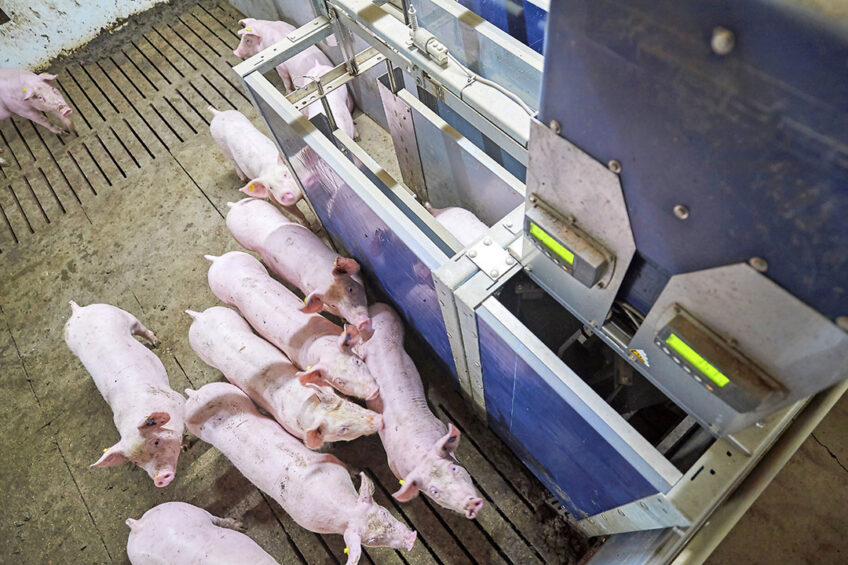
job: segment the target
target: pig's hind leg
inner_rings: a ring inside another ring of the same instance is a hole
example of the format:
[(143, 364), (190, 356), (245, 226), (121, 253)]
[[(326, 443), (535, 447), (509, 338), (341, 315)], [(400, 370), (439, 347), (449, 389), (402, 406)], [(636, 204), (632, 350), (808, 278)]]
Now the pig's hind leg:
[(146, 340), (152, 345), (155, 346), (159, 344), (159, 341), (155, 334), (144, 326), (139, 320), (132, 316), (132, 322), (130, 328), (132, 335), (141, 337)]

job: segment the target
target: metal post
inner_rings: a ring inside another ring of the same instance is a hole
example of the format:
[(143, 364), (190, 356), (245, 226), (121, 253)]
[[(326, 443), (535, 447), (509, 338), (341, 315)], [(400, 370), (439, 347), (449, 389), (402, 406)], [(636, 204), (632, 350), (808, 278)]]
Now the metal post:
[(319, 77), (309, 77), (315, 82), (318, 90), (318, 94), (326, 116), (329, 122), (331, 128), (334, 132), (338, 128), (329, 103), (325, 96), (324, 89)]
[(394, 69), (391, 61), (387, 57), (386, 62), (388, 74), (389, 85), (392, 93), (395, 94), (397, 93), (399, 89), (394, 73)]

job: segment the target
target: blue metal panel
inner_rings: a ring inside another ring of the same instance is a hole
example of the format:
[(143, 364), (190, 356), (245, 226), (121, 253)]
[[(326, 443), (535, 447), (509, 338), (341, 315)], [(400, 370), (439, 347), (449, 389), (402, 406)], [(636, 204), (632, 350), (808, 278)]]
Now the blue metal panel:
[(598, 422), (590, 422), (569, 403), (574, 396), (551, 371), (532, 367), (527, 361), (529, 352), (519, 344), (505, 341), (502, 335), (508, 331), (491, 313), (481, 308), (478, 312), (478, 331), (486, 404), (490, 425), (518, 456), (576, 517), (585, 518), (667, 489), (670, 485), (644, 466), (635, 465), (598, 432)]
[[(423, 236), (419, 230), (412, 235), (391, 215), (402, 213), (398, 210), (380, 209), (374, 202), (374, 197), (366, 201), (367, 189), (348, 185), (331, 165), (305, 144), (303, 138), (287, 123), (273, 112), (258, 96), (257, 104), (270, 124), (273, 135), (289, 159), (295, 173), (301, 180), (306, 193), (324, 227), (336, 242), (360, 263), (369, 285), (374, 285), (387, 295), (403, 317), (429, 344), (456, 378), (455, 367), (446, 330), (431, 275), (431, 270), (440, 267), (448, 258), (446, 254), (426, 251), (433, 246), (416, 245)], [(368, 174), (370, 178), (385, 195), (391, 193), (375, 176)]]
[(538, 52), (542, 53), (545, 31), (547, 12), (537, 5), (526, 0), (460, 0), (462, 5), (508, 33), (516, 39), (529, 46)]
[[(564, 0), (551, 3), (546, 49), (557, 56), (546, 58), (541, 109), (541, 121), (559, 120), (569, 140), (603, 163), (615, 158), (623, 165), (621, 180), (638, 251), (661, 271), (676, 274), (763, 257), (769, 264), (767, 276), (828, 317), (846, 315), (848, 280), (848, 89), (845, 64), (848, 59), (848, 26), (826, 12), (829, 3), (798, 3), (772, 0), (714, 1), (636, 0), (624, 3), (605, 0)], [(719, 25), (735, 33), (735, 49), (723, 58), (711, 51), (712, 30)], [(689, 218), (682, 222), (671, 213), (677, 203), (689, 207)]]
[(539, 53), (544, 53), (544, 42), (547, 17), (547, 11), (530, 1), (524, 0), (524, 16), (526, 24), (527, 45)]

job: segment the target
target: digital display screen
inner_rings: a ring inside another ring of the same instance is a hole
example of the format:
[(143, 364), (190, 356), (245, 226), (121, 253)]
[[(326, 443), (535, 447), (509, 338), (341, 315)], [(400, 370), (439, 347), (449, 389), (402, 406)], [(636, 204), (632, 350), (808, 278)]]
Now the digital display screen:
[(684, 359), (697, 369), (719, 387), (723, 387), (729, 383), (730, 379), (708, 362), (676, 335), (672, 332), (665, 340), (666, 344), (673, 349)]
[(548, 248), (559, 256), (564, 261), (569, 265), (573, 265), (574, 259), (574, 254), (557, 241), (541, 228), (533, 222), (531, 220), (530, 225), (529, 233), (537, 239)]

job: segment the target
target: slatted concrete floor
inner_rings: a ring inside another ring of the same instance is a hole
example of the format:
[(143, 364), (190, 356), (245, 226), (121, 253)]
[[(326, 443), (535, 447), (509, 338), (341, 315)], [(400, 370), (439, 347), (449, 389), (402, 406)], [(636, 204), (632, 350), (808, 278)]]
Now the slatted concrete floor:
[[(156, 489), (144, 473), (128, 464), (112, 469), (89, 469), (88, 465), (118, 439), (109, 410), (88, 375), (64, 345), (61, 329), (69, 314), (68, 301), (112, 303), (133, 312), (163, 340), (156, 352), (167, 367), (173, 388), (180, 391), (222, 378), (198, 360), (188, 346), (185, 308), (202, 309), (218, 303), (206, 285), (207, 263), (201, 255), (239, 249), (226, 231), (222, 215), (240, 183), (209, 138), (206, 105), (238, 109), (256, 117), (230, 69), (240, 15), (225, 3), (206, 0), (163, 7), (130, 20), (123, 28), (54, 67), (60, 87), (75, 110), (76, 134), (61, 138), (20, 119), (0, 123), (0, 142), (10, 166), (0, 169), (0, 323), (0, 508), (0, 563), (124, 563), (128, 516), (137, 518), (150, 507), (169, 500), (183, 500), (244, 522), (250, 535), (282, 563), (343, 563), (343, 538), (313, 534), (296, 526), (277, 504), (252, 487), (214, 448), (196, 440), (181, 457), (176, 480), (167, 489)], [(585, 544), (544, 502), (545, 491), (500, 442), (455, 398), (421, 343), (409, 344), (428, 384), (431, 403), (438, 416), (455, 422), (464, 434), (458, 453), (487, 502), (478, 520), (469, 521), (420, 498), (400, 506), (389, 496), (397, 487), (376, 437), (334, 447), (334, 452), (356, 469), (366, 469), (377, 482), (377, 500), (420, 533), (412, 553), (367, 548), (363, 563), (561, 563), (573, 561)], [(363, 140), (386, 137), (359, 120)]]

